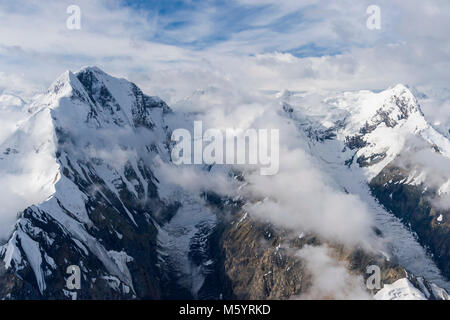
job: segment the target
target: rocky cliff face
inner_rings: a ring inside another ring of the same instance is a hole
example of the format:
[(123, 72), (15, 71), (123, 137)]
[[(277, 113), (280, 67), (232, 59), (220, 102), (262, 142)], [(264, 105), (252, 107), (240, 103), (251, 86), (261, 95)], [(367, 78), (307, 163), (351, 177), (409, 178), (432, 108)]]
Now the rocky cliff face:
[(426, 187), (426, 185), (419, 185), (407, 183), (409, 175), (403, 168), (399, 167), (392, 163), (384, 168), (376, 177), (371, 180), (370, 185), (372, 191), (375, 197), (389, 210), (401, 219), (407, 225), (417, 233), (419, 240), (424, 246), (428, 247), (443, 273), (450, 278), (450, 228), (449, 219), (450, 211), (437, 207), (431, 199), (436, 198), (437, 191)]
[[(445, 292), (422, 278), (415, 276), (399, 265), (397, 261), (391, 260), (382, 254), (369, 252), (359, 247), (351, 248), (324, 240), (312, 234), (306, 234), (296, 235), (268, 223), (263, 223), (252, 218), (246, 213), (234, 207), (226, 210), (228, 213), (217, 227), (212, 242), (215, 262), (217, 267), (216, 274), (205, 282), (204, 288), (219, 283), (222, 289), (218, 296), (225, 299), (312, 299), (347, 299), (352, 298), (352, 292), (338, 291), (317, 290), (314, 285), (315, 271), (310, 268), (307, 261), (299, 254), (300, 250), (307, 248), (326, 248), (329, 253), (338, 263), (332, 267), (339, 266), (348, 270), (348, 276), (367, 281), (371, 273), (367, 273), (367, 267), (375, 265), (380, 267), (382, 288), (407, 278), (412, 288), (418, 288), (418, 293), (422, 298), (439, 300), (448, 297)], [(386, 294), (383, 290), (363, 288), (367, 291), (367, 296), (360, 296), (359, 299), (369, 298), (371, 294)], [(337, 268), (333, 276), (337, 277), (339, 273)], [(326, 277), (326, 273), (321, 276)]]

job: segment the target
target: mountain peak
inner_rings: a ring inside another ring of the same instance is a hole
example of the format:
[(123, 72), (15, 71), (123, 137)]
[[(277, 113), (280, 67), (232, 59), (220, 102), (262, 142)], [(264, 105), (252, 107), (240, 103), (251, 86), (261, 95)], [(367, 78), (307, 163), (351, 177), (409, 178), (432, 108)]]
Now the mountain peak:
[(171, 111), (167, 104), (159, 98), (146, 95), (133, 83), (127, 80), (113, 77), (96, 67), (89, 66), (82, 68), (74, 73), (70, 71), (66, 71), (51, 85), (46, 94), (30, 106), (30, 112), (35, 112), (44, 107), (59, 110), (54, 112), (57, 118), (64, 118), (69, 121), (80, 123), (85, 122), (91, 127), (125, 126), (138, 127), (144, 127), (151, 129), (155, 127), (155, 123), (163, 115)]
[(390, 88), (385, 91), (385, 100), (381, 108), (377, 112), (378, 115), (389, 114), (393, 122), (396, 123), (403, 119), (407, 119), (412, 114), (417, 113), (423, 117), (423, 113), (418, 102), (416, 98), (408, 87), (402, 84), (398, 84), (391, 88)]
[[(27, 187), (28, 194), (17, 209), (22, 212), (6, 244), (0, 247), (0, 264), (17, 274), (20, 279), (32, 279), (34, 296), (51, 296), (66, 297), (67, 291), (62, 287), (49, 285), (63, 282), (64, 274), (55, 265), (76, 262), (92, 281), (90, 287), (99, 286), (113, 297), (133, 298), (136, 294), (127, 264), (134, 262), (133, 268), (143, 268), (137, 273), (146, 275), (151, 273), (150, 280), (156, 272), (157, 267), (156, 228), (154, 222), (165, 209), (164, 204), (158, 195), (158, 181), (153, 170), (155, 156), (164, 161), (169, 160), (167, 127), (164, 116), (170, 109), (162, 100), (145, 95), (136, 85), (126, 80), (112, 77), (95, 67), (88, 67), (76, 72), (66, 71), (41, 95), (32, 102), (28, 118), (0, 147), (4, 154), (0, 157), (3, 171), (14, 176), (12, 182), (31, 181), (34, 188)], [(148, 296), (156, 291), (151, 283), (145, 285), (143, 296)], [(84, 294), (92, 295), (87, 286)], [(0, 282), (5, 280), (0, 273)]]
[(402, 93), (406, 92), (410, 92), (409, 87), (408, 85), (405, 85), (401, 83), (399, 83), (389, 88), (388, 90), (393, 90), (391, 91)]
[(417, 100), (412, 90), (409, 86), (402, 84), (398, 84), (394, 86), (386, 90), (386, 91), (391, 93), (393, 95), (407, 99), (416, 104), (418, 104)]
[(103, 70), (96, 66), (85, 66), (83, 67), (82, 67), (77, 71), (74, 73), (77, 75), (84, 72), (91, 72), (104, 75), (107, 75), (107, 73), (103, 71)]
[(292, 92), (286, 89), (282, 91), (281, 91), (276, 94), (276, 97), (282, 100), (287, 100), (292, 96)]

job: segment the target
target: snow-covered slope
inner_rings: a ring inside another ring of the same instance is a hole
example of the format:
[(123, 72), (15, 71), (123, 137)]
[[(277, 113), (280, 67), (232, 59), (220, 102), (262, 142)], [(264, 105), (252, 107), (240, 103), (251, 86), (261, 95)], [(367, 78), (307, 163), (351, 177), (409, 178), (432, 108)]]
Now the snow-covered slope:
[(392, 284), (386, 285), (379, 292), (378, 290), (377, 294), (373, 297), (378, 300), (426, 300), (424, 294), (416, 288), (405, 278), (398, 280)]
[[(2, 198), (4, 206), (0, 211), (3, 228), (0, 233), (0, 238), (4, 239), (11, 231), (16, 218), (16, 214), (33, 204), (42, 202), (54, 193), (54, 186), (58, 177), (58, 165), (55, 158), (56, 147), (54, 141), (54, 129), (49, 108), (31, 115), (25, 110), (16, 110), (17, 116), (21, 120), (16, 122), (16, 126), (10, 129), (7, 137), (0, 145), (0, 183), (4, 186)], [(25, 108), (22, 101), (21, 109)]]
[(418, 279), (418, 285), (421, 289), (416, 288), (407, 278), (403, 278), (398, 280), (391, 284), (387, 284), (373, 296), (377, 300), (427, 300), (432, 294), (445, 300), (449, 300), (448, 294), (442, 289), (433, 284), (432, 283), (431, 288), (426, 288), (423, 283), (423, 279)]

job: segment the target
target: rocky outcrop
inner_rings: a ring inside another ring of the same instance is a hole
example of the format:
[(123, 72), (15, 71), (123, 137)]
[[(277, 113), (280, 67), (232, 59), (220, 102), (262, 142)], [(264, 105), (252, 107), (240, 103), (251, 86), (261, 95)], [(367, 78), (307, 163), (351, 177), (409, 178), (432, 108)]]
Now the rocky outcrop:
[[(216, 293), (219, 298), (230, 299), (290, 299), (307, 298), (313, 282), (312, 275), (305, 261), (296, 254), (300, 250), (306, 246), (325, 246), (329, 248), (333, 258), (345, 265), (351, 274), (367, 279), (370, 274), (365, 272), (369, 265), (379, 265), (381, 272), (381, 284), (391, 284), (400, 279), (407, 278), (418, 288), (425, 291), (429, 299), (442, 299), (439, 295), (433, 292), (429, 283), (421, 278), (417, 278), (395, 262), (378, 253), (369, 253), (360, 248), (350, 248), (324, 240), (312, 234), (295, 235), (287, 231), (254, 219), (239, 209), (239, 205), (234, 204), (231, 208), (222, 207), (220, 212), (226, 212), (211, 238), (211, 243), (216, 269), (212, 276), (205, 281), (204, 288), (212, 287), (212, 283), (220, 283), (221, 291)], [(332, 296), (321, 297), (329, 300), (337, 298)], [(375, 294), (378, 290), (371, 291), (367, 289), (368, 293)]]

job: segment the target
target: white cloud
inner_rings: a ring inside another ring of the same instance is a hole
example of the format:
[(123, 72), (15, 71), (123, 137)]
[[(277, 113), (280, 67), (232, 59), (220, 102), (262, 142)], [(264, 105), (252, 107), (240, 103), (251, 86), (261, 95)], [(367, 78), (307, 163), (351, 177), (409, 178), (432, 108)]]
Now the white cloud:
[(232, 196), (236, 195), (237, 184), (227, 176), (227, 170), (214, 170), (210, 172), (202, 170), (201, 166), (185, 166), (179, 167), (159, 161), (157, 163), (158, 168), (157, 173), (158, 175), (164, 183), (168, 183), (180, 187), (187, 192), (189, 192), (200, 195), (202, 192), (213, 191), (219, 195), (224, 196)]
[(333, 255), (332, 250), (325, 246), (318, 247), (306, 246), (296, 254), (302, 259), (304, 259), (307, 269), (312, 275), (312, 285), (307, 292), (296, 298), (301, 299), (328, 299), (343, 300), (347, 299), (352, 300), (372, 300), (371, 296), (364, 286), (364, 281), (362, 277), (349, 273), (344, 263), (336, 261)]
[[(278, 115), (280, 106), (277, 98), (263, 93), (249, 92), (240, 89), (240, 83), (227, 83), (221, 88), (209, 88), (200, 92), (174, 106), (179, 111), (190, 111), (195, 113), (190, 119), (203, 121), (203, 129), (216, 128), (223, 130), (228, 128), (253, 129), (265, 128), (278, 129), (280, 133), (280, 171), (275, 176), (261, 176), (258, 169), (241, 166), (234, 166), (247, 172), (245, 180), (250, 183), (241, 189), (242, 194), (251, 199), (266, 199), (262, 201), (248, 204), (245, 208), (255, 217), (298, 232), (313, 232), (327, 239), (340, 242), (350, 246), (357, 245), (376, 246), (372, 229), (374, 222), (372, 217), (362, 200), (355, 196), (344, 193), (334, 179), (323, 172), (309, 153), (308, 140), (294, 125)], [(171, 177), (188, 188), (198, 189), (198, 184), (203, 188), (209, 187), (213, 190), (219, 190), (228, 185), (225, 178), (218, 179), (217, 173), (209, 179), (197, 173), (198, 177), (194, 179), (193, 172), (188, 167), (169, 172)], [(189, 130), (193, 128), (181, 126)], [(205, 180), (213, 180), (213, 184)]]
[(374, 223), (373, 218), (363, 202), (357, 197), (343, 192), (337, 189), (333, 182), (314, 165), (314, 160), (300, 149), (291, 150), (281, 149), (280, 171), (277, 175), (269, 177), (254, 175), (247, 178), (250, 184), (245, 190), (253, 196), (263, 200), (256, 203), (247, 205), (246, 209), (254, 216), (297, 232), (311, 232), (330, 240), (339, 242), (350, 246), (357, 245), (364, 245), (368, 248), (375, 243), (372, 228)]

